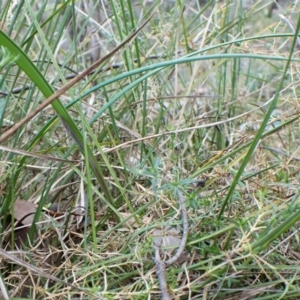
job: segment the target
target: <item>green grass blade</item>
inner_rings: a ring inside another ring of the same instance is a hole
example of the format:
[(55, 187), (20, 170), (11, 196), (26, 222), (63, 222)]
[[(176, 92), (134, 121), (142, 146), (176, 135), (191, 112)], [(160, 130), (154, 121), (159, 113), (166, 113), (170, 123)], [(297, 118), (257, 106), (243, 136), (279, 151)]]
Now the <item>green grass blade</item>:
[[(0, 46), (4, 47), (8, 53), (6, 57), (10, 60), (10, 62), (14, 61), (27, 75), (34, 83), (40, 90), (46, 98), (50, 97), (54, 93), (47, 81), (33, 63), (27, 56), (5, 33), (0, 30)], [(70, 116), (64, 107), (58, 99), (57, 99), (52, 102), (52, 106), (58, 115), (69, 135), (72, 136), (80, 150), (84, 155), (84, 147), (82, 137), (80, 132)], [(113, 204), (113, 199), (108, 188), (106, 184), (101, 170), (96, 159), (95, 158), (90, 149), (88, 149), (89, 161), (94, 172), (102, 188), (104, 193), (109, 201)], [(3, 64), (3, 60), (1, 63)]]

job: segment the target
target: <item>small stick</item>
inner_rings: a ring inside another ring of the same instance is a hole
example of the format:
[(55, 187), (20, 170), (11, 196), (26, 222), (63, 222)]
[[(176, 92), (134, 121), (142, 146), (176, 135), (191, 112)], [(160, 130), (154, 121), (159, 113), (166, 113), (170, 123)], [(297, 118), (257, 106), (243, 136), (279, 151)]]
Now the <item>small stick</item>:
[(162, 261), (160, 257), (160, 248), (158, 245), (154, 245), (155, 255), (155, 261), (157, 269), (157, 274), (160, 286), (161, 292), (161, 299), (164, 300), (169, 300), (171, 299), (169, 295), (168, 290), (166, 279), (166, 275), (165, 272), (166, 266), (165, 262)]
[[(293, 25), (284, 15), (280, 14), (279, 15), (279, 16), (288, 26), (292, 31), (295, 35), (295, 29)], [(300, 39), (298, 36), (297, 38), (297, 45), (299, 49), (300, 47)]]
[(163, 300), (170, 300), (171, 296), (169, 295), (167, 286), (166, 277), (165, 270), (166, 272), (166, 266), (169, 266), (177, 262), (180, 257), (185, 249), (188, 237), (188, 224), (186, 206), (181, 192), (178, 188), (177, 193), (180, 207), (183, 226), (183, 232), (181, 242), (176, 254), (165, 262), (161, 260), (160, 255), (160, 245), (158, 245), (154, 244), (155, 256), (155, 261), (157, 269), (157, 274), (159, 282), (162, 295), (161, 298)]
[(10, 94), (10, 93), (13, 94), (17, 94), (23, 91), (25, 91), (31, 89), (32, 87), (28, 85), (24, 86), (18, 87), (12, 90), (11, 92), (3, 90), (0, 91), (0, 97), (4, 97)]
[(186, 207), (184, 199), (180, 190), (178, 188), (177, 193), (180, 207), (183, 226), (183, 231), (182, 236), (181, 243), (175, 255), (169, 259), (164, 263), (167, 265), (171, 265), (177, 262), (177, 261), (180, 257), (185, 249), (188, 237), (188, 224)]

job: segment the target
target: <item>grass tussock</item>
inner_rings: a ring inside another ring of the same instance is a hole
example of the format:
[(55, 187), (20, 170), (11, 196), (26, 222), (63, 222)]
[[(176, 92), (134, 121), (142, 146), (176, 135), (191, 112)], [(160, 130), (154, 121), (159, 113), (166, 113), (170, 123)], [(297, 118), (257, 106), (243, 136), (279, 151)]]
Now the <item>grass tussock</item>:
[(299, 5), (294, 1), (279, 1), (276, 10), (273, 1), (96, 1), (42, 1), (38, 3), (3, 1), (0, 13), (0, 222), (0, 298), (11, 299), (299, 299), (299, 185), (299, 109), (298, 105), (299, 67)]

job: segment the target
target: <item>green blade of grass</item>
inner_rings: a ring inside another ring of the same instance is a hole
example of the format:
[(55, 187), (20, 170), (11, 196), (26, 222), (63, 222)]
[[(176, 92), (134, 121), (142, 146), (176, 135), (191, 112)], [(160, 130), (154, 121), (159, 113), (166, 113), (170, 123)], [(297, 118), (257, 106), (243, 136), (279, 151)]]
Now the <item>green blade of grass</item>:
[(285, 219), (285, 221), (277, 226), (272, 230), (269, 232), (262, 233), (260, 238), (254, 242), (251, 246), (251, 252), (255, 252), (257, 253), (262, 250), (266, 249), (270, 244), (273, 241), (282, 234), (286, 232), (289, 229), (297, 222), (300, 220), (300, 215), (298, 206), (297, 208), (290, 211), (295, 211), (289, 217)]
[[(65, 128), (68, 133), (75, 141), (80, 150), (83, 154), (85, 153), (82, 135), (64, 107), (58, 99), (53, 97), (53, 99), (50, 97), (55, 94), (46, 80), (28, 57), (4, 32), (0, 30), (0, 46), (3, 46), (7, 53), (5, 57), (8, 63), (11, 62), (15, 62), (28, 76), (36, 85), (46, 97), (51, 99), (49, 102), (58, 115)], [(89, 162), (94, 173), (107, 199), (111, 203), (113, 203), (113, 199), (111, 194), (104, 179), (104, 177), (96, 159), (88, 146), (87, 150)], [(150, 20), (152, 16), (150, 16), (137, 30), (126, 39), (109, 54), (93, 64), (93, 65), (84, 72), (78, 76), (84, 76), (85, 73), (89, 73), (92, 69), (97, 67), (100, 63), (104, 61), (134, 37), (138, 34), (138, 33)], [(22, 125), (30, 117), (34, 116), (29, 114), (26, 118), (22, 119)], [(46, 100), (38, 110), (48, 104)], [(77, 82), (76, 79), (69, 83), (71, 86)], [(36, 137), (32, 143), (32, 144), (36, 143), (38, 139)], [(64, 88), (61, 91), (61, 95), (65, 90)], [(3, 141), (6, 137), (2, 137)]]
[[(44, 96), (48, 98), (54, 93), (47, 81), (29, 58), (5, 33), (0, 30), (0, 46), (4, 47), (8, 53), (7, 59), (13, 60), (28, 76), (31, 79), (44, 95)], [(52, 107), (56, 112), (64, 126), (69, 135), (72, 136), (80, 150), (84, 155), (84, 146), (81, 134), (79, 130), (65, 108), (57, 98), (52, 103)], [(89, 161), (94, 172), (109, 202), (113, 203), (113, 199), (104, 179), (102, 172), (98, 164), (96, 159), (90, 149), (87, 149), (88, 157)]]

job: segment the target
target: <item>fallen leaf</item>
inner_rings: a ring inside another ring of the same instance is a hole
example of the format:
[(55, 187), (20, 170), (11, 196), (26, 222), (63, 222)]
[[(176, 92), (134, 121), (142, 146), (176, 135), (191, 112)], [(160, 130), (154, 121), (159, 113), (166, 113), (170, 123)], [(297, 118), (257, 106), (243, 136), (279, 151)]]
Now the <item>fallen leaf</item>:
[(36, 207), (34, 203), (28, 201), (22, 200), (16, 200), (14, 204), (14, 218), (18, 221), (22, 223), (24, 225), (31, 225), (34, 219), (34, 216), (36, 211)]
[[(135, 220), (131, 213), (121, 212), (120, 215), (125, 219), (129, 218), (124, 224), (125, 227), (134, 228), (139, 228), (140, 226), (141, 225), (137, 224)], [(144, 225), (152, 223), (151, 222), (151, 218), (145, 216), (141, 219), (139, 219), (142, 224)], [(128, 217), (132, 216), (131, 218)]]
[[(181, 234), (179, 230), (173, 227), (168, 227), (165, 229), (155, 229), (152, 234), (153, 240), (154, 245), (155, 245), (160, 248), (161, 253), (171, 256), (178, 247), (180, 246), (181, 242)], [(184, 251), (178, 258), (176, 262), (176, 263), (180, 264), (184, 263), (187, 259), (189, 255), (188, 251)]]
[(174, 250), (180, 246), (181, 239), (180, 236), (180, 231), (175, 228), (169, 227), (164, 230), (157, 229), (153, 231), (153, 242), (157, 245), (159, 245), (164, 253), (171, 254)]

